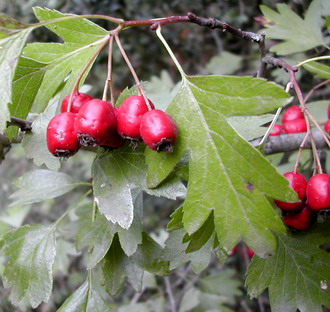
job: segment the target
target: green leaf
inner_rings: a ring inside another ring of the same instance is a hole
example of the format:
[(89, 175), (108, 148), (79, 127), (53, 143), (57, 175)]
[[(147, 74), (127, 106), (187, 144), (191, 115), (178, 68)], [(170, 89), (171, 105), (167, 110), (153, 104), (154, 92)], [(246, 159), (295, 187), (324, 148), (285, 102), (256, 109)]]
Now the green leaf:
[(314, 230), (307, 233), (298, 233), (287, 235), (277, 234), (278, 246), (277, 254), (267, 259), (262, 259), (255, 256), (248, 270), (246, 283), (250, 296), (255, 297), (262, 293), (268, 287), (271, 306), (273, 312), (294, 312), (298, 309), (302, 312), (319, 312), (323, 311), (322, 306), (330, 307), (330, 290), (328, 286), (330, 279), (330, 254), (318, 247), (322, 244), (329, 243), (330, 232), (329, 221), (322, 226), (316, 227)]
[(60, 160), (52, 155), (49, 151), (47, 147), (46, 136), (47, 127), (50, 120), (55, 115), (56, 107), (55, 103), (49, 106), (45, 112), (40, 114), (32, 123), (32, 131), (24, 134), (22, 142), (22, 146), (24, 149), (26, 157), (32, 159), (37, 166), (44, 164), (51, 170), (58, 170), (60, 167)]
[(27, 38), (29, 34), (32, 30), (32, 28), (28, 28), (19, 31), (11, 35), (0, 40), (0, 70), (1, 74), (0, 83), (0, 134), (5, 129), (10, 116), (8, 104), (12, 102), (12, 83), (14, 76), (15, 71), (19, 57), (24, 46)]
[(199, 297), (201, 293), (197, 288), (192, 287), (185, 292), (180, 302), (179, 312), (186, 312), (190, 311), (198, 306), (200, 302)]
[(305, 51), (320, 45), (324, 45), (321, 29), (322, 23), (322, 8), (321, 1), (317, 0), (314, 0), (310, 5), (307, 11), (304, 19), (303, 19), (293, 12), (287, 4), (281, 3), (277, 4), (278, 13), (266, 6), (262, 5), (259, 7), (269, 23), (266, 32), (266, 37), (272, 39), (283, 40), (283, 42), (272, 46), (270, 50), (280, 55), (287, 55), (293, 53)]
[(170, 216), (171, 217), (171, 221), (168, 223), (167, 228), (168, 231), (178, 230), (183, 228), (182, 218), (183, 216), (183, 207), (181, 206), (175, 210)]
[[(15, 100), (10, 107), (12, 115), (22, 118), (26, 118), (28, 113), (31, 109), (37, 113), (42, 112), (47, 106), (49, 101), (55, 94), (58, 90), (59, 86), (65, 81), (67, 82), (62, 91), (60, 100), (65, 96), (71, 92), (74, 83), (81, 71), (93, 54), (99, 47), (102, 43), (102, 40), (107, 34), (106, 30), (85, 19), (76, 19), (74, 20), (60, 21), (45, 26), (63, 39), (64, 43), (33, 43), (26, 46), (25, 48), (15, 75), (13, 92)], [(38, 8), (34, 9), (35, 14), (40, 21), (44, 21), (69, 16), (69, 14), (63, 14), (53, 10)], [(25, 88), (21, 85), (30, 86)]]
[(161, 259), (162, 250), (158, 244), (151, 239), (148, 235), (144, 233), (142, 243), (138, 248), (135, 254), (130, 257), (126, 256), (120, 245), (120, 244), (117, 234), (114, 238), (109, 251), (103, 261), (103, 274), (105, 278), (104, 282), (108, 291), (113, 296), (121, 290), (126, 279), (136, 291), (141, 291), (142, 285), (143, 271), (146, 270), (155, 274), (165, 275), (169, 273), (168, 268), (168, 262)]
[(199, 250), (188, 254), (185, 250), (186, 250), (188, 243), (183, 243), (183, 239), (186, 233), (182, 230), (177, 230), (170, 232), (168, 239), (167, 239), (163, 254), (163, 259), (169, 261), (170, 261), (170, 271), (177, 268), (188, 262), (191, 262), (191, 265), (195, 273), (198, 274), (202, 272), (209, 264), (212, 253), (212, 248), (213, 240), (211, 239)]
[(183, 82), (181, 89), (168, 109), (168, 113), (174, 117), (179, 128), (179, 135), (173, 153), (157, 153), (150, 150), (145, 151), (149, 169), (148, 180), (149, 186), (156, 186), (168, 176), (187, 150), (190, 152), (189, 167), (189, 180), (186, 200), (183, 205), (183, 221), (185, 229), (189, 234), (196, 232), (204, 223), (213, 210), (216, 233), (221, 245), (230, 251), (242, 237), (252, 249), (262, 257), (274, 253), (276, 246), (276, 241), (271, 231), (285, 232), (282, 221), (268, 200), (268, 197), (290, 201), (295, 200), (296, 196), (292, 190), (288, 188), (286, 179), (278, 173), (274, 167), (254, 148), (234, 131), (228, 123), (223, 115), (261, 114), (280, 106), (285, 105), (289, 99), (287, 94), (280, 87), (262, 80), (248, 77), (195, 77)]
[(134, 219), (132, 224), (128, 230), (124, 229), (108, 220), (101, 214), (97, 214), (93, 222), (91, 217), (92, 213), (92, 209), (89, 209), (89, 215), (83, 216), (84, 219), (90, 220), (81, 224), (77, 237), (76, 244), (78, 250), (82, 250), (84, 247), (88, 247), (87, 264), (87, 268), (89, 269), (95, 266), (100, 260), (104, 258), (110, 247), (115, 234), (118, 233), (120, 243), (122, 248), (127, 256), (133, 255), (137, 251), (138, 244), (142, 243), (142, 214), (143, 210), (142, 199), (142, 193), (133, 192), (134, 210)]
[(217, 273), (206, 276), (200, 279), (201, 287), (204, 292), (216, 295), (220, 295), (226, 298), (227, 303), (231, 304), (235, 304), (236, 297), (242, 295), (241, 287), (243, 286), (240, 280), (234, 278), (235, 274), (235, 271), (230, 269), (224, 269)]
[(259, 116), (240, 116), (228, 117), (227, 120), (232, 127), (246, 140), (249, 141), (255, 138), (263, 136), (266, 133), (267, 129), (264, 125), (272, 121), (275, 115), (271, 114), (266, 114)]
[(189, 253), (194, 252), (201, 249), (210, 239), (214, 233), (214, 221), (213, 214), (210, 214), (208, 218), (205, 222), (197, 231), (190, 235), (188, 234), (187, 233), (183, 241), (184, 242), (189, 242), (188, 247), (187, 245), (186, 253)]
[(316, 62), (310, 62), (303, 65), (303, 67), (308, 71), (316, 75), (316, 77), (325, 79), (329, 79), (330, 77), (330, 67), (324, 64)]
[(21, 177), (17, 180), (15, 184), (19, 189), (10, 195), (10, 197), (13, 201), (10, 206), (21, 204), (29, 204), (42, 201), (48, 199), (54, 198), (62, 195), (72, 190), (80, 184), (77, 181), (69, 175), (64, 173), (47, 170), (35, 170), (26, 173)]
[(0, 39), (2, 39), (9, 36), (14, 34), (26, 28), (32, 27), (32, 25), (25, 24), (18, 21), (11, 17), (6, 15), (6, 14), (0, 12)]
[(236, 71), (241, 68), (241, 65), (242, 57), (232, 53), (224, 51), (219, 55), (212, 57), (205, 67), (208, 74), (219, 75), (225, 75), (232, 74)]
[(111, 304), (106, 301), (93, 287), (92, 283), (87, 279), (63, 304), (57, 312), (111, 312), (115, 311)]
[(117, 223), (125, 229), (129, 228), (133, 220), (133, 202), (130, 190), (134, 187), (138, 187), (151, 195), (162, 196), (172, 199), (174, 199), (185, 194), (185, 187), (175, 175), (171, 177), (156, 189), (151, 189), (147, 188), (146, 181), (147, 168), (143, 152), (144, 147), (141, 147), (134, 151), (128, 146), (122, 148), (100, 156), (94, 162), (92, 171), (95, 200), (97, 202), (100, 212), (106, 216), (106, 218), (114, 223)]
[(232, 116), (241, 116), (260, 115), (272, 111), (277, 108), (286, 105), (291, 101), (290, 97), (281, 86), (272, 83), (260, 78), (232, 76), (189, 76), (181, 89), (181, 92), (189, 88), (201, 106), (207, 105), (209, 110), (213, 109), (218, 112), (227, 117)]
[(28, 225), (7, 233), (2, 239), (0, 246), (1, 250), (5, 255), (10, 257), (9, 261), (6, 266), (3, 277), (5, 287), (11, 287), (11, 298), (14, 304), (18, 304), (26, 295), (32, 307), (35, 308), (42, 302), (47, 302), (50, 297), (53, 283), (52, 274), (52, 269), (56, 253), (54, 229), (52, 226)]

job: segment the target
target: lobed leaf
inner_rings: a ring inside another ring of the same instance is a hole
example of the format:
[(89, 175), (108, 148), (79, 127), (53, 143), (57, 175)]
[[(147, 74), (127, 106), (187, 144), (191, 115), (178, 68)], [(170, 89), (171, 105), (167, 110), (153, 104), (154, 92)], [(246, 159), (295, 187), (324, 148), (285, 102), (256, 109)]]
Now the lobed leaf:
[(0, 247), (4, 255), (11, 257), (5, 268), (3, 279), (5, 287), (11, 287), (11, 298), (14, 304), (18, 304), (26, 296), (32, 307), (35, 308), (42, 302), (46, 302), (50, 299), (53, 284), (52, 269), (56, 253), (54, 229), (52, 226), (30, 225), (32, 226), (27, 225), (5, 234), (0, 243)]
[(308, 233), (297, 233), (289, 235), (276, 234), (278, 245), (277, 253), (273, 256), (267, 259), (262, 259), (255, 256), (248, 270), (246, 284), (250, 296), (255, 297), (262, 293), (268, 287), (272, 311), (276, 312), (295, 312), (298, 308), (300, 312), (308, 312), (312, 311), (319, 312), (323, 311), (322, 306), (330, 307), (330, 290), (328, 284), (330, 280), (330, 254), (318, 247), (322, 244), (329, 243), (329, 222), (321, 226), (317, 227), (312, 231)]
[(87, 268), (89, 269), (93, 267), (101, 260), (102, 260), (108, 251), (112, 243), (115, 234), (118, 234), (121, 247), (127, 256), (131, 256), (136, 252), (138, 245), (142, 243), (142, 215), (143, 211), (142, 200), (142, 193), (134, 190), (133, 194), (134, 210), (134, 217), (133, 222), (129, 229), (124, 229), (108, 220), (101, 214), (97, 214), (93, 222), (91, 217), (92, 211), (91, 207), (88, 207), (88, 214), (83, 216), (84, 220), (88, 220), (80, 225), (76, 240), (77, 249), (81, 250), (86, 247), (88, 248), (87, 261)]
[(10, 195), (10, 197), (13, 201), (10, 206), (21, 204), (29, 204), (42, 201), (48, 199), (54, 198), (62, 195), (72, 190), (79, 185), (79, 182), (77, 181), (69, 175), (64, 173), (47, 170), (35, 170), (26, 173), (16, 181), (16, 185), (19, 189)]
[(147, 169), (143, 152), (145, 147), (141, 146), (134, 151), (128, 146), (122, 148), (100, 156), (94, 162), (92, 171), (93, 179), (93, 184), (95, 199), (101, 213), (105, 215), (107, 219), (114, 223), (118, 223), (122, 227), (126, 229), (129, 228), (133, 220), (133, 202), (131, 193), (131, 189), (137, 187), (151, 195), (162, 196), (172, 199), (185, 195), (185, 187), (175, 175), (170, 177), (156, 189), (148, 189), (146, 181)]
[(63, 304), (57, 312), (111, 312), (115, 311), (112, 305), (105, 300), (93, 287), (90, 281), (87, 279)]
[[(13, 116), (25, 119), (30, 111), (41, 113), (47, 106), (49, 101), (55, 94), (63, 83), (66, 82), (61, 94), (61, 100), (71, 92), (75, 81), (88, 61), (107, 35), (107, 31), (88, 20), (84, 19), (74, 19), (76, 20), (58, 21), (45, 26), (63, 39), (65, 43), (35, 43), (29, 44), (24, 48), (23, 55), (19, 60), (19, 65), (15, 74), (13, 85), (13, 101), (10, 107), (10, 112)], [(34, 12), (40, 22), (58, 19), (64, 17), (70, 16), (70, 14), (63, 14), (55, 10), (45, 9), (37, 7)], [(17, 132), (12, 130), (9, 135), (15, 136)]]
[(120, 244), (117, 234), (113, 239), (111, 247), (103, 261), (103, 274), (105, 278), (104, 282), (108, 291), (113, 296), (121, 290), (126, 280), (129, 282), (136, 291), (141, 291), (143, 274), (144, 270), (157, 274), (163, 275), (169, 273), (168, 266), (168, 262), (161, 259), (161, 254), (162, 250), (159, 245), (155, 242), (144, 232), (142, 243), (131, 257), (126, 256), (120, 245)]
[(307, 11), (304, 20), (294, 12), (290, 8), (287, 4), (281, 3), (277, 4), (277, 12), (264, 5), (259, 6), (262, 12), (269, 23), (266, 30), (266, 37), (271, 39), (282, 40), (284, 41), (272, 46), (270, 50), (280, 55), (287, 55), (293, 53), (305, 51), (324, 44), (321, 28), (323, 22), (321, 17), (323, 8), (321, 0), (313, 0)]
[[(276, 241), (271, 231), (285, 232), (285, 227), (267, 198), (281, 198), (285, 201), (295, 201), (296, 195), (288, 186), (287, 182), (261, 154), (233, 130), (223, 115), (260, 114), (286, 104), (289, 100), (289, 96), (278, 86), (263, 80), (243, 77), (230, 78), (226, 77), (201, 77), (189, 78), (183, 82), (180, 90), (168, 109), (168, 113), (174, 117), (179, 128), (179, 136), (172, 154), (154, 152), (150, 150), (146, 150), (146, 157), (149, 168), (148, 183), (150, 187), (155, 187), (171, 173), (185, 152), (189, 151), (189, 178), (187, 196), (183, 206), (183, 222), (185, 230), (190, 234), (194, 233), (202, 226), (213, 210), (215, 228), (220, 244), (229, 251), (243, 238), (252, 249), (262, 257), (274, 253), (276, 246)], [(240, 88), (232, 87), (232, 83)]]

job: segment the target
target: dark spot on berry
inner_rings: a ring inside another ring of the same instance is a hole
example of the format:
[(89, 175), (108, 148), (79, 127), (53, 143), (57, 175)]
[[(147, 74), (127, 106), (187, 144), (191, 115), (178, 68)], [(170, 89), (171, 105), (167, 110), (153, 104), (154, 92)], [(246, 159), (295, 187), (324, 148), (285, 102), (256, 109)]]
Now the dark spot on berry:
[(254, 191), (255, 187), (253, 183), (251, 182), (247, 182), (246, 187), (250, 192)]
[(62, 160), (66, 160), (71, 156), (75, 154), (75, 152), (73, 151), (67, 150), (57, 149), (55, 152), (54, 156), (58, 157)]
[(98, 143), (95, 139), (90, 136), (86, 134), (80, 134), (78, 135), (79, 139), (80, 145), (85, 146), (89, 146), (93, 147), (97, 146), (97, 142)]
[(157, 152), (169, 152), (169, 153), (173, 152), (173, 146), (171, 140), (165, 139), (167, 138), (162, 138), (161, 141), (156, 144), (155, 144)]

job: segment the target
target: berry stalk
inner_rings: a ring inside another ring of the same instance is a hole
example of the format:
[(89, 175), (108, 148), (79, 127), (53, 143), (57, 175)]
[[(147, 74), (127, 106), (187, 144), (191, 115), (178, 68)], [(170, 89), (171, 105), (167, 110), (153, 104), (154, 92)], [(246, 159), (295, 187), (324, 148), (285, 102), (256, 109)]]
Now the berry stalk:
[(123, 47), (119, 38), (118, 34), (117, 34), (115, 35), (114, 35), (116, 42), (123, 57), (131, 73), (138, 88), (139, 95), (142, 95), (147, 105), (148, 109), (148, 110), (152, 110), (152, 108), (140, 82), (140, 81), (130, 61)]

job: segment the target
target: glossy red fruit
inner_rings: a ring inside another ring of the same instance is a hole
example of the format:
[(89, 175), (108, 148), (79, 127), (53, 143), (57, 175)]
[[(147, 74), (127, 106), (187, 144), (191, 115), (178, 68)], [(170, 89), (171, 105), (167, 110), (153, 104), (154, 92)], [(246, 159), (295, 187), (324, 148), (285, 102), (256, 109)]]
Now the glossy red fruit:
[[(93, 99), (90, 95), (84, 93), (80, 93), (78, 92), (73, 95), (71, 107), (70, 112), (75, 113), (75, 114), (79, 112), (80, 109), (84, 104)], [(68, 96), (66, 96), (62, 102), (61, 107), (61, 112), (67, 112), (68, 105), (70, 97), (70, 93)]]
[(275, 200), (276, 203), (278, 207), (284, 210), (297, 210), (301, 209), (304, 205), (304, 202), (306, 198), (306, 191), (308, 182), (304, 175), (301, 174), (297, 172), (296, 173), (292, 172), (288, 172), (283, 175), (288, 179), (289, 183), (289, 186), (294, 190), (295, 190), (300, 200), (299, 202), (290, 203), (277, 200)]
[(306, 119), (295, 119), (297, 120), (292, 120), (284, 123), (283, 126), (283, 130), (286, 134), (297, 133), (306, 132), (307, 130), (307, 124), (305, 120)]
[[(134, 140), (141, 140), (140, 129), (140, 123), (142, 118), (144, 114), (148, 112), (148, 107), (145, 100), (143, 96), (131, 96), (126, 98), (121, 105), (118, 110), (117, 117), (117, 130), (120, 135), (124, 138)], [(154, 108), (153, 103), (149, 100), (150, 105), (153, 110)]]
[(269, 136), (278, 136), (282, 134), (282, 127), (283, 129), (282, 125), (278, 124), (275, 124), (273, 127), (272, 131), (270, 132)]
[(329, 120), (325, 123), (324, 128), (324, 129), (326, 132), (330, 132), (330, 120)]
[(86, 146), (94, 146), (98, 145), (103, 141), (116, 130), (116, 118), (114, 109), (111, 103), (97, 99), (93, 99), (85, 104), (79, 111), (76, 118), (75, 123), (75, 129), (79, 138), (81, 145)]
[(52, 118), (48, 125), (47, 130), (47, 143), (49, 151), (55, 156), (65, 158), (69, 157), (73, 155), (78, 151), (80, 146), (78, 138), (76, 133), (74, 129), (74, 123), (76, 116), (75, 114), (69, 112), (65, 112), (57, 115)]
[(287, 215), (284, 219), (284, 222), (286, 225), (298, 230), (306, 231), (307, 230), (311, 227), (313, 218), (313, 211), (306, 205), (301, 211), (297, 212), (292, 212)]
[(282, 123), (283, 123), (294, 120), (299, 119), (304, 119), (304, 115), (301, 111), (300, 106), (296, 105), (294, 105), (288, 108), (287, 108), (283, 114), (282, 119)]
[(140, 126), (140, 130), (141, 136), (143, 140), (152, 150), (171, 152), (173, 151), (173, 144), (175, 143), (178, 133), (178, 129), (175, 122), (171, 116), (164, 112), (160, 110), (154, 109), (144, 114), (141, 121)]
[(307, 198), (307, 202), (311, 209), (316, 210), (320, 210), (330, 208), (330, 179), (329, 181), (330, 176), (327, 174), (316, 174), (310, 179), (308, 183), (306, 192)]

